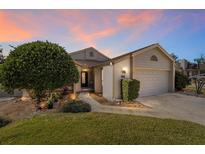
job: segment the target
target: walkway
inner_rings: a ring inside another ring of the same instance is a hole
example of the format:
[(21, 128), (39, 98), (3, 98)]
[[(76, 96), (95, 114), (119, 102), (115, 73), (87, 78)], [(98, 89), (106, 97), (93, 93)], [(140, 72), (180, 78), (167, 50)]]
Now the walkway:
[(151, 108), (136, 108), (122, 107), (103, 105), (99, 103), (91, 97), (90, 98), (89, 93), (81, 93), (78, 98), (90, 104), (92, 108), (92, 112), (103, 112), (108, 113), (127, 114), (134, 115), (147, 116), (161, 118), (168, 118), (182, 120), (190, 121), (205, 125), (205, 111), (204, 113), (205, 105), (205, 99), (193, 96), (188, 96), (180, 94), (175, 93), (171, 93), (163, 94), (158, 96), (154, 96), (139, 98), (138, 101), (139, 101), (143, 104), (150, 107)]
[(126, 114), (139, 115), (146, 116), (145, 111), (148, 112), (149, 112), (152, 110), (148, 108), (135, 108), (125, 107), (121, 107), (113, 106), (103, 105), (98, 102), (91, 97), (90, 98), (89, 93), (80, 93), (79, 98), (81, 100), (85, 102), (90, 104), (92, 108), (92, 112), (102, 112), (109, 113)]

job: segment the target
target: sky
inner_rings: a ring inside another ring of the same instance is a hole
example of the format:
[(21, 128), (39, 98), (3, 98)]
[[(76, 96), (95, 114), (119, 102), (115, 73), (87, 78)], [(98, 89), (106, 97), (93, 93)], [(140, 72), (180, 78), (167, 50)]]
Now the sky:
[(39, 40), (43, 41), (47, 40), (51, 42), (57, 43), (65, 48), (68, 53), (92, 46), (104, 54), (111, 58), (115, 57), (120, 55), (154, 43), (158, 43), (166, 50), (170, 53), (175, 53), (180, 59), (184, 58), (193, 61), (194, 58), (200, 57), (201, 54), (205, 54), (205, 10), (0, 10), (0, 44), (3, 49), (3, 54), (8, 56), (10, 49), (9, 45), (16, 46), (20, 45), (24, 43)]

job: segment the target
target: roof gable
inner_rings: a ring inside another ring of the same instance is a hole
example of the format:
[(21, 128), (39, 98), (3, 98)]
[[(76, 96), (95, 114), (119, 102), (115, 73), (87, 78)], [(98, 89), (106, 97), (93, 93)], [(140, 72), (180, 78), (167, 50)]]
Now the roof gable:
[(109, 58), (103, 54), (99, 52), (99, 51), (92, 47), (88, 47), (90, 48), (86, 48), (75, 52), (71, 52), (70, 54), (73, 59), (76, 60), (90, 60), (99, 61), (103, 62), (108, 60), (111, 58)]
[(118, 62), (125, 59), (131, 57), (129, 56), (134, 56), (150, 50), (156, 48), (158, 48), (160, 52), (161, 52), (169, 59), (174, 62), (175, 62), (175, 61), (168, 52), (157, 43), (156, 44), (152, 44), (148, 46), (141, 48), (125, 54), (118, 56), (104, 62), (105, 63), (99, 64), (101, 65), (107, 65), (111, 63), (109, 62)]
[(120, 59), (124, 59), (125, 57), (134, 56), (150, 50), (156, 48), (158, 48), (160, 52), (161, 52), (168, 57), (171, 61), (175, 61), (169, 54), (165, 49), (163, 49), (158, 43), (156, 44), (152, 44), (148, 46), (141, 48), (125, 54), (121, 55), (111, 59), (113, 62), (117, 60), (118, 61), (120, 61)]

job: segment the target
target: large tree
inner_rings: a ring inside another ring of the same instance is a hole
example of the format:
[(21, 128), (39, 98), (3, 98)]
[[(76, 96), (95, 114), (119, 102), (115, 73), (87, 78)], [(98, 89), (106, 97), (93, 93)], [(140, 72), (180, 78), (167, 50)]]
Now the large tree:
[(175, 59), (173, 60), (178, 60), (178, 56), (174, 53), (169, 54)]
[(194, 60), (198, 65), (199, 68), (199, 64), (204, 63), (205, 63), (205, 57), (202, 53), (201, 56), (199, 58), (195, 58)]
[(3, 49), (0, 44), (0, 64), (2, 64), (4, 62)]
[(1, 78), (0, 82), (6, 90), (11, 91), (15, 89), (26, 89), (33, 90), (35, 94), (37, 99), (37, 103), (39, 103), (43, 92), (47, 90), (51, 90), (62, 87), (62, 86), (78, 82), (79, 76), (78, 71), (72, 59), (69, 55), (65, 50), (65, 49), (57, 44), (53, 43), (40, 41), (28, 43), (19, 46), (13, 49), (8, 56), (3, 64), (3, 65), (0, 77)]

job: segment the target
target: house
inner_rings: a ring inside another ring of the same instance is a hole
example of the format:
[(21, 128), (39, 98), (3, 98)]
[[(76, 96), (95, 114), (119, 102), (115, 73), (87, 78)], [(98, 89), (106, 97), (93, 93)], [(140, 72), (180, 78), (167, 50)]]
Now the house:
[(205, 62), (200, 64), (199, 65), (200, 74), (205, 74)]
[(187, 77), (193, 76), (199, 74), (200, 70), (198, 69), (198, 65), (195, 63), (189, 62), (189, 61), (185, 59), (181, 59), (177, 61), (176, 64), (176, 70), (184, 74), (185, 75), (189, 76)]
[(175, 60), (158, 44), (153, 44), (142, 48), (119, 56), (111, 59), (98, 51), (92, 47), (88, 48), (78, 51), (70, 53), (71, 57), (73, 58), (80, 73), (80, 78), (79, 82), (74, 85), (75, 91), (93, 90), (97, 93), (102, 93), (103, 96), (109, 100), (113, 100), (121, 98), (121, 91), (120, 82), (122, 78), (129, 78), (136, 79), (140, 81), (140, 97), (145, 96), (157, 95), (168, 92), (173, 92), (175, 88), (174, 84), (175, 76)]

